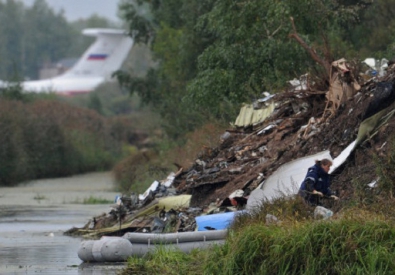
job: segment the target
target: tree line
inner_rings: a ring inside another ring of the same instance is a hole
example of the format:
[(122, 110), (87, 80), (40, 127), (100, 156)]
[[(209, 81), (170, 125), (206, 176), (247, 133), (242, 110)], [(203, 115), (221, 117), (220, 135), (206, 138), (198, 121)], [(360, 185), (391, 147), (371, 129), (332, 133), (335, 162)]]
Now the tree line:
[[(325, 79), (325, 69), (313, 59), (295, 37), (303, 41), (321, 58), (329, 62), (343, 57), (347, 59), (373, 57), (380, 58), (384, 57), (391, 58), (395, 39), (392, 28), (395, 23), (392, 15), (395, 11), (394, 0), (383, 1), (325, 0), (278, 1), (274, 0), (257, 1), (227, 0), (141, 0), (135, 1), (121, 0), (120, 13), (130, 33), (135, 35), (136, 42), (150, 47), (155, 63), (144, 76), (137, 76), (134, 70), (119, 71), (115, 74), (130, 94), (137, 94), (141, 102), (160, 115), (163, 127), (170, 138), (176, 140), (185, 139), (186, 134), (212, 120), (226, 124), (235, 119), (241, 104), (261, 97), (264, 91), (277, 92), (282, 90), (287, 81), (306, 73), (315, 74)], [(86, 27), (104, 27), (112, 25), (97, 16), (84, 21), (68, 23), (61, 12), (57, 14), (50, 9), (44, 0), (36, 0), (32, 7), (25, 7), (19, 0), (0, 1), (0, 79), (10, 79), (16, 75), (34, 77), (43, 60), (58, 60), (86, 47), (80, 46), (86, 43), (77, 32)], [(3, 136), (3, 142), (8, 141), (9, 147), (2, 145), (1, 152), (5, 160), (17, 155), (22, 163), (33, 164), (33, 158), (26, 163), (26, 155), (35, 157), (36, 153), (26, 153), (34, 147), (23, 147), (28, 141), (29, 133), (36, 133), (35, 129), (40, 127), (40, 120), (23, 121), (24, 114), (12, 116), (6, 112), (2, 112), (2, 129), (14, 129)], [(80, 127), (70, 136), (58, 118), (50, 132), (65, 142), (65, 147), (75, 145), (77, 149), (59, 149), (59, 156), (72, 156), (69, 152), (84, 150), (79, 144)], [(13, 109), (32, 117), (38, 116), (28, 107), (13, 107)], [(3, 98), (16, 99), (20, 94), (3, 90)], [(35, 177), (52, 176), (48, 169), (46, 173), (28, 172)], [(38, 124), (22, 131), (18, 125), (33, 125)], [(8, 177), (24, 174), (7, 172)], [(45, 162), (52, 155), (49, 153), (41, 160)], [(113, 163), (114, 158), (110, 157), (106, 163)], [(96, 136), (88, 132), (82, 136)], [(4, 167), (3, 174), (10, 170)], [(78, 112), (83, 116), (90, 116), (82, 112)], [(92, 159), (85, 158), (88, 164)], [(74, 164), (73, 160), (64, 163)], [(60, 176), (64, 171), (58, 170)], [(74, 173), (81, 169), (75, 168)]]

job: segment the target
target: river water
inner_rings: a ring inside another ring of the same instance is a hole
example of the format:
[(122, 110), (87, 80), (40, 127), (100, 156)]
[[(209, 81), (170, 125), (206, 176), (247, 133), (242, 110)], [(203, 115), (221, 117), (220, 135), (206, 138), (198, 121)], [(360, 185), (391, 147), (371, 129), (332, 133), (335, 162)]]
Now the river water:
[(91, 197), (109, 200), (113, 201), (118, 193), (114, 192), (113, 180), (109, 172), (103, 173), (94, 173), (58, 179), (37, 180), (29, 183), (10, 188), (0, 188), (0, 274), (95, 274), (99, 275), (108, 274), (116, 274), (125, 264), (86, 264), (79, 259), (77, 254), (82, 238), (64, 236), (64, 232), (73, 227), (82, 227), (93, 217), (109, 211), (112, 204), (88, 205), (81, 202)]

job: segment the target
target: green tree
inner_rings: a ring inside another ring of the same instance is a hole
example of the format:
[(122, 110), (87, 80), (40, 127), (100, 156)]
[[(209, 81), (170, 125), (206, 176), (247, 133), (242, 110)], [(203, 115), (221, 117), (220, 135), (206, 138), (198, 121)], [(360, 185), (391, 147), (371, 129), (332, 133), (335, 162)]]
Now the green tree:
[(350, 33), (350, 38), (352, 42), (356, 47), (362, 57), (373, 57), (380, 58), (384, 57), (388, 58), (392, 58), (395, 44), (395, 0), (377, 0), (372, 2), (368, 9), (363, 11), (360, 16), (360, 22)]
[(25, 59), (23, 63), (25, 66), (24, 74), (34, 79), (38, 78), (38, 72), (43, 63), (52, 63), (67, 55), (72, 36), (72, 32), (71, 29), (62, 13), (55, 14), (53, 10), (46, 4), (45, 0), (36, 0), (31, 8), (26, 9), (24, 28), (25, 32), (24, 39), (24, 53)]
[(37, 78), (39, 69), (44, 63), (54, 62), (67, 54), (72, 36), (71, 28), (62, 13), (57, 14), (46, 4), (45, 0), (36, 0), (32, 6), (27, 8), (20, 1), (12, 0), (8, 0), (4, 2), (0, 0), (0, 78), (7, 80), (23, 80), (24, 77)]
[[(295, 40), (290, 38), (290, 34), (296, 32), (297, 36), (310, 45), (315, 53), (329, 64), (333, 60), (343, 56), (336, 56), (339, 47), (344, 45), (336, 36), (343, 38), (345, 33), (342, 27), (346, 23), (355, 25), (356, 19), (353, 5), (349, 6), (341, 5), (340, 1), (319, 1), (315, 0), (293, 1), (279, 1), (275, 0), (259, 1), (246, 1), (218, 0), (211, 11), (200, 18), (204, 21), (205, 30), (216, 36), (215, 42), (206, 49), (199, 57), (199, 71), (197, 77), (190, 82), (188, 88), (189, 94), (193, 100), (201, 105), (208, 106), (211, 111), (215, 112), (216, 106), (220, 106), (221, 102), (228, 100), (234, 103), (251, 100), (260, 97), (263, 91), (275, 92), (282, 89), (288, 80), (308, 72), (321, 71), (322, 69)], [(296, 29), (291, 24), (290, 17), (294, 18)]]
[(100, 114), (103, 114), (103, 106), (101, 101), (99, 97), (96, 93), (92, 93), (89, 95), (89, 99), (88, 106), (89, 108), (94, 110)]
[[(126, 0), (120, 8), (132, 34), (134, 30), (136, 41), (151, 44), (154, 55), (158, 62), (158, 67), (147, 75), (146, 79), (138, 79), (129, 73), (119, 73), (118, 77), (124, 83), (128, 83), (130, 91), (140, 94), (144, 102), (153, 104), (158, 112), (173, 125), (179, 121), (177, 127), (181, 133), (202, 123), (203, 119), (220, 118), (227, 120), (234, 119), (241, 102), (259, 98), (264, 91), (276, 92), (282, 90), (287, 81), (306, 73), (317, 75), (327, 80), (329, 72), (329, 65), (333, 60), (343, 57), (351, 58), (358, 55), (356, 45), (350, 38), (353, 30), (360, 22), (361, 14), (371, 6), (370, 0), (303, 0), (299, 1), (287, 0), (248, 1), (236, 0), (207, 0), (183, 1), (179, 0), (159, 1), (139, 0), (136, 4)], [(149, 5), (152, 17), (144, 16), (139, 9)], [(328, 82), (322, 81), (324, 86)]]
[(0, 77), (2, 79), (14, 79), (20, 75), (17, 73), (22, 71), (22, 65), (25, 57), (23, 49), (24, 47), (23, 39), (24, 31), (24, 25), (23, 21), (24, 13), (23, 5), (19, 2), (11, 0), (8, 0), (4, 3), (0, 1)]
[(126, 1), (121, 7), (123, 17), (129, 24), (129, 31), (135, 35), (136, 42), (147, 43), (152, 46), (154, 58), (160, 66), (148, 72), (145, 78), (138, 78), (131, 72), (121, 72), (117, 74), (119, 80), (128, 87), (130, 91), (138, 93), (145, 104), (151, 104), (164, 120), (166, 132), (173, 138), (179, 137), (203, 123), (205, 114), (199, 109), (194, 108), (186, 99), (186, 83), (196, 75), (197, 57), (208, 42), (208, 39), (199, 36), (193, 28), (197, 19), (209, 6), (210, 1), (187, 1), (173, 0), (161, 2), (155, 1), (150, 2), (151, 13), (141, 13), (149, 1), (140, 1), (142, 5), (138, 6)]

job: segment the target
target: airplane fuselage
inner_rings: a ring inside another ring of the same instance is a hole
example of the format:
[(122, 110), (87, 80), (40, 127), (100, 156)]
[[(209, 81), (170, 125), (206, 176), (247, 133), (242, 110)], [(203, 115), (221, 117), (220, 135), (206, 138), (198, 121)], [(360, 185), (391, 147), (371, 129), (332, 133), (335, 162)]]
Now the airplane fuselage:
[[(77, 94), (88, 93), (94, 90), (101, 84), (111, 80), (112, 73), (119, 69), (127, 56), (134, 43), (133, 39), (122, 30), (112, 29), (85, 29), (82, 34), (96, 37), (95, 41), (84, 53), (74, 66), (70, 70), (59, 76), (50, 79), (27, 81), (21, 82), (24, 92), (45, 93), (51, 92), (64, 95), (73, 95)], [(1, 84), (4, 88), (4, 82)]]
[(93, 77), (89, 78), (55, 78), (43, 80), (29, 81), (23, 82), (22, 85), (24, 91), (39, 93), (45, 92), (46, 93), (54, 92), (55, 93), (65, 95), (72, 95), (88, 93), (93, 90), (105, 81), (104, 77)]

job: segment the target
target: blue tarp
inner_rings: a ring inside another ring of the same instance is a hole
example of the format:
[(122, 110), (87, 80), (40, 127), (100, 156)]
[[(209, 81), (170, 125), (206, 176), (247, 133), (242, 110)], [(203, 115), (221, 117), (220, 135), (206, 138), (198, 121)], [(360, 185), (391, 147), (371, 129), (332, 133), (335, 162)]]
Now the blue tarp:
[(238, 211), (236, 212), (230, 212), (215, 214), (199, 216), (195, 218), (197, 225), (198, 231), (217, 230), (227, 229), (230, 226), (234, 219), (235, 215), (243, 213), (245, 213), (245, 211)]

